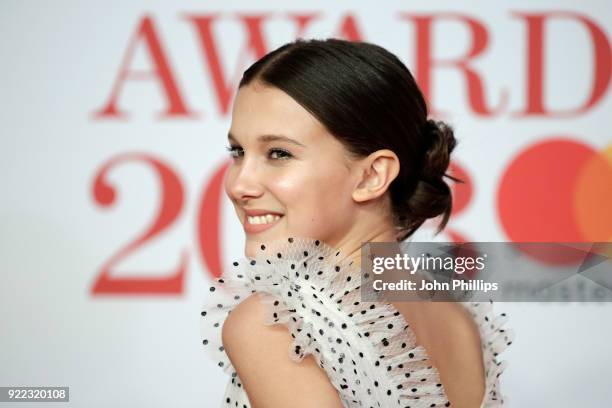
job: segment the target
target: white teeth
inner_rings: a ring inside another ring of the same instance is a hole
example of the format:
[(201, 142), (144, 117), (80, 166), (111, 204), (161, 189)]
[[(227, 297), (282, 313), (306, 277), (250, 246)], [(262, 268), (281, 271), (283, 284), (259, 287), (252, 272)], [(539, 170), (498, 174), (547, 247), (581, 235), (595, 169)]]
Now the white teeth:
[(248, 223), (251, 224), (267, 224), (275, 221), (281, 218), (282, 217), (278, 215), (266, 214), (267, 215), (257, 216), (247, 216)]

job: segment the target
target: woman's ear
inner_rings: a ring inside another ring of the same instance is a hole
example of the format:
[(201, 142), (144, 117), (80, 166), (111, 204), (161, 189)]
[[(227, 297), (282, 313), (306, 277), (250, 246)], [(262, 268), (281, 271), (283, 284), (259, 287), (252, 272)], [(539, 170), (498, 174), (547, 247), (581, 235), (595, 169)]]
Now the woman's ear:
[(391, 182), (396, 178), (399, 173), (400, 165), (399, 160), (395, 153), (388, 149), (383, 149), (372, 153), (361, 161), (357, 171), (362, 172), (358, 184), (355, 188), (352, 195), (353, 199), (358, 202), (364, 202), (382, 196), (387, 190)]

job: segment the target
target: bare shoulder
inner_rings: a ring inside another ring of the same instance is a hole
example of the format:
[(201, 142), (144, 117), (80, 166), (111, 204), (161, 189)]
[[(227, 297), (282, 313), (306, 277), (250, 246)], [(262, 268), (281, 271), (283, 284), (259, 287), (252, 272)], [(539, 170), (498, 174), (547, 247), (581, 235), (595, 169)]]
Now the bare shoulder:
[(479, 408), (484, 398), (485, 388), (485, 380), (481, 340), (478, 328), (468, 311), (460, 303), (446, 302), (404, 302), (396, 305), (416, 335), (417, 343), (425, 347), (433, 365), (437, 368), (447, 396), (454, 408)]
[(268, 326), (264, 324), (265, 306), (255, 293), (243, 301), (229, 314), (222, 328), (222, 337), (224, 348), (242, 383), (253, 408), (263, 407), (270, 408), (291, 406), (296, 408), (317, 406), (334, 407), (342, 407), (341, 402), (337, 392), (322, 369), (318, 365), (311, 355), (307, 356), (299, 364), (289, 359), (289, 351), (292, 341), (291, 335), (284, 325)]

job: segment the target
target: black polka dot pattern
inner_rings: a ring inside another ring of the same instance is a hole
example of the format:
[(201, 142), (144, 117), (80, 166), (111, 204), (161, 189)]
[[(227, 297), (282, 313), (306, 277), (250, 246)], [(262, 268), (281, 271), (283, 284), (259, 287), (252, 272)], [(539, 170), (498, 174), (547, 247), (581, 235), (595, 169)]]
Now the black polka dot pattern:
[[(416, 344), (416, 337), (404, 318), (389, 302), (361, 302), (359, 269), (343, 258), (344, 254), (321, 241), (308, 238), (289, 237), (284, 240), (258, 245), (258, 254), (253, 258), (240, 259), (231, 263), (225, 275), (210, 286), (205, 305), (200, 312), (203, 347), (212, 355), (215, 361), (231, 378), (226, 390), (222, 406), (250, 407), (247, 395), (222, 346), (221, 333), (222, 323), (234, 307), (254, 293), (266, 307), (265, 325), (282, 324), (286, 326), (293, 340), (288, 352), (289, 359), (299, 362), (310, 353), (326, 373), (339, 394), (345, 407), (408, 407), (415, 408), (452, 406), (446, 396), (437, 371), (428, 358), (425, 348)], [(485, 397), (482, 407), (495, 407), (503, 404), (503, 397), (499, 391), (499, 377), (506, 366), (505, 361), (498, 361), (498, 355), (514, 340), (514, 331), (502, 327), (509, 317), (505, 314), (494, 314), (492, 302), (461, 302), (472, 315), (480, 331), (486, 379)]]

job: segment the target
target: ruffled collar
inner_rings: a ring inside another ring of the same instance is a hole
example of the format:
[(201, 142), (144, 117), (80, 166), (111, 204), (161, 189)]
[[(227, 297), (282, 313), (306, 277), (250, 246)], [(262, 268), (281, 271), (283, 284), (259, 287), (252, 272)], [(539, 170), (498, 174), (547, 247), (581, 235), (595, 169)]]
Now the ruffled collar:
[[(256, 255), (232, 261), (231, 269), (210, 290), (222, 287), (234, 299), (211, 307), (205, 306), (204, 311), (222, 313), (228, 312), (248, 294), (257, 292), (268, 295), (261, 298), (267, 306), (266, 324), (286, 324), (293, 337), (290, 356), (299, 362), (307, 353), (322, 355), (317, 343), (318, 331), (315, 326), (317, 314), (333, 312), (339, 325), (351, 324), (354, 330), (349, 331), (371, 346), (368, 354), (374, 357), (372, 370), (379, 371), (379, 378), (385, 378), (390, 386), (384, 390), (371, 387), (379, 402), (389, 398), (402, 403), (417, 399), (420, 405), (426, 401), (443, 406), (448, 402), (437, 370), (430, 362), (425, 348), (416, 343), (416, 336), (395, 306), (387, 302), (362, 302), (360, 289), (361, 281), (361, 269), (341, 251), (313, 238), (289, 237), (282, 240), (259, 244)], [(491, 302), (461, 302), (468, 310), (478, 326), (482, 342), (486, 384), (483, 406), (495, 406), (504, 402), (498, 390), (498, 378), (506, 365), (497, 361), (497, 355), (512, 341), (514, 332), (500, 328), (507, 318), (505, 314), (494, 316)], [(344, 401), (350, 401), (352, 396), (338, 389)], [(222, 361), (228, 371), (233, 368), (225, 356)], [(313, 312), (301, 315), (302, 309)]]

